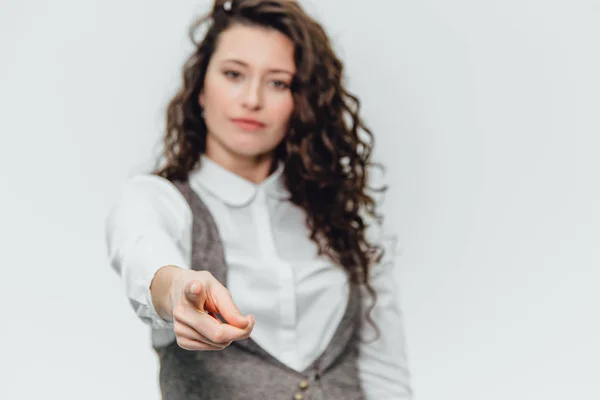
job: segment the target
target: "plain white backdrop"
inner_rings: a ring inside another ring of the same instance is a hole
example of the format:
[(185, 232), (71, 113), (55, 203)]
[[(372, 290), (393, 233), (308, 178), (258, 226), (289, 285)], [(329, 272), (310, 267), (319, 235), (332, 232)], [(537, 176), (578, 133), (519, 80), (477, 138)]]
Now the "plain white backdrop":
[[(600, 399), (600, 309), (599, 112), (600, 107), (599, 2), (579, 0), (420, 0), (304, 0), (307, 9), (324, 23), (346, 65), (349, 87), (362, 98), (364, 115), (377, 137), (377, 159), (387, 164), (390, 189), (384, 207), (399, 237), (398, 277), (407, 327), (408, 349), (417, 400)], [(119, 186), (131, 174), (150, 169), (162, 131), (164, 106), (178, 85), (180, 67), (188, 52), (187, 27), (194, 17), (208, 9), (208, 0), (150, 1), (81, 0), (34, 1), (1, 0), (0, 5), (0, 174), (1, 318), (0, 399), (158, 399), (157, 365), (146, 327), (136, 319), (105, 256), (103, 217)]]

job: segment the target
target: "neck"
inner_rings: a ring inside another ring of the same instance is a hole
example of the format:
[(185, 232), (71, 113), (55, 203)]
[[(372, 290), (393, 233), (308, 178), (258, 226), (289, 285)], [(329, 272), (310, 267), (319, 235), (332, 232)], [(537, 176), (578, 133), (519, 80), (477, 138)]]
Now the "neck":
[(205, 156), (226, 169), (254, 183), (259, 183), (266, 179), (271, 173), (275, 166), (272, 153), (253, 157), (237, 157), (227, 153), (217, 154), (213, 152), (207, 152)]

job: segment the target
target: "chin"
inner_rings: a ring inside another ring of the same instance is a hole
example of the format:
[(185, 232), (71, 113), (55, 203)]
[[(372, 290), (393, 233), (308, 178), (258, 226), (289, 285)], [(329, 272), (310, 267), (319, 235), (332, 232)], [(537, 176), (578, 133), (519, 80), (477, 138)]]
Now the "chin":
[(230, 146), (228, 146), (231, 152), (238, 155), (242, 157), (250, 158), (254, 158), (268, 154), (272, 153), (277, 146), (277, 144), (267, 143), (265, 141), (257, 140), (247, 140), (243, 141), (238, 141), (235, 143), (230, 143)]
[(267, 146), (253, 145), (249, 145), (241, 146), (238, 144), (237, 146), (233, 146), (229, 149), (232, 153), (240, 157), (247, 158), (256, 158), (268, 154), (272, 153), (275, 149), (275, 147)]
[(273, 153), (280, 142), (271, 137), (256, 135), (232, 135), (217, 137), (219, 136), (210, 136), (206, 139), (212, 142), (212, 147), (226, 153), (236, 158), (253, 159)]

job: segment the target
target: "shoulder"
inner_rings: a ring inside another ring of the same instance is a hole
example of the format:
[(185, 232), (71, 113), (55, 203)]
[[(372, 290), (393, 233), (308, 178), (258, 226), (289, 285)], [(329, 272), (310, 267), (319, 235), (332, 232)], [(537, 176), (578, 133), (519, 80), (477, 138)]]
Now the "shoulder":
[(152, 212), (164, 217), (169, 216), (177, 216), (184, 219), (190, 212), (188, 203), (179, 190), (173, 183), (162, 177), (151, 174), (138, 174), (129, 178), (123, 183), (119, 187), (110, 207), (111, 213), (120, 210), (137, 214), (143, 213), (150, 217)]

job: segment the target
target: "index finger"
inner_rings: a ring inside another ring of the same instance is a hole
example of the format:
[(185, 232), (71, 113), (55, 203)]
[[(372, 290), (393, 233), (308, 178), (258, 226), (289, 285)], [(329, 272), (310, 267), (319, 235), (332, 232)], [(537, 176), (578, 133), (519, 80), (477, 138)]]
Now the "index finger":
[(244, 317), (234, 302), (229, 291), (220, 282), (216, 280), (211, 281), (207, 289), (207, 298), (204, 306), (205, 310), (220, 314), (224, 319), (227, 324), (243, 329), (249, 325), (249, 317)]

